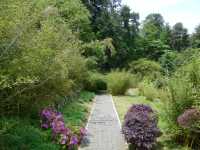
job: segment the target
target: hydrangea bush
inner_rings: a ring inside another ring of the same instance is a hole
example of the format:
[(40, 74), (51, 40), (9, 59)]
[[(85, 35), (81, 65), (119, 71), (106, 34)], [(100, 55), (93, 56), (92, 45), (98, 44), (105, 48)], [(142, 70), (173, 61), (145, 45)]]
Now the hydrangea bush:
[(179, 125), (180, 126), (184, 128), (190, 128), (194, 126), (196, 122), (200, 121), (200, 111), (196, 108), (190, 108), (192, 109), (188, 109), (183, 112), (184, 113), (180, 115), (177, 119), (177, 121)]
[(125, 116), (123, 125), (122, 129), (122, 133), (124, 134), (126, 141), (138, 150), (148, 150), (152, 149), (156, 142), (156, 138), (160, 136), (161, 133), (158, 127), (157, 126), (158, 120), (156, 115), (152, 109), (148, 106), (140, 104), (136, 105), (134, 105), (130, 108)]
[(63, 117), (61, 113), (50, 107), (48, 107), (43, 109), (40, 115), (41, 119), (41, 128), (45, 129), (49, 129), (49, 127), (52, 131), (52, 139), (59, 144), (63, 146), (62, 147), (67, 149), (70, 150), (74, 150), (78, 149), (78, 146), (81, 142), (83, 138), (86, 134), (86, 129), (82, 128), (80, 130), (78, 134), (75, 134), (65, 125)]

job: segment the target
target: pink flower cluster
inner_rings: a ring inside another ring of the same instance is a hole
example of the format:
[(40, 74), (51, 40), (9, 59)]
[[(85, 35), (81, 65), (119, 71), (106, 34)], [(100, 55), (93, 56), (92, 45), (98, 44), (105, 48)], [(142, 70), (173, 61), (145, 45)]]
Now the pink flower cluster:
[(67, 127), (65, 125), (63, 117), (61, 113), (56, 111), (56, 110), (50, 107), (48, 107), (43, 109), (40, 115), (41, 119), (41, 127), (45, 129), (47, 129), (51, 128), (52, 132), (52, 136), (53, 140), (57, 142), (67, 149), (70, 150), (77, 149), (78, 146), (81, 142), (83, 138), (86, 134), (86, 130), (85, 128), (81, 128), (78, 134), (73, 134), (71, 130)]
[(177, 121), (179, 125), (180, 126), (184, 128), (188, 128), (192, 127), (192, 124), (193, 126), (195, 122), (200, 121), (200, 111), (196, 108), (193, 108), (185, 110), (183, 114), (180, 115), (177, 119)]

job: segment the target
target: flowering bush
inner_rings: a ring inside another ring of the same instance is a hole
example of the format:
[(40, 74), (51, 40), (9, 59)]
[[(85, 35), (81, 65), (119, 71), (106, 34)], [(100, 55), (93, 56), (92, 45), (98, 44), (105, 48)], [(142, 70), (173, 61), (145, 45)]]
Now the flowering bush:
[(158, 122), (157, 118), (151, 107), (144, 105), (141, 104), (137, 105), (133, 105), (129, 110), (125, 116), (125, 118), (122, 129), (122, 133), (124, 134), (126, 141), (135, 147), (136, 149), (141, 150), (151, 150), (156, 141), (156, 138), (159, 137), (161, 132), (160, 131), (157, 126), (157, 122)]
[(177, 121), (179, 125), (180, 126), (184, 128), (190, 128), (198, 121), (200, 121), (200, 111), (198, 109), (194, 108), (190, 109), (188, 109), (184, 111), (184, 113), (180, 115), (177, 119)]
[(64, 120), (62, 114), (54, 109), (50, 107), (48, 107), (43, 109), (40, 115), (41, 117), (41, 127), (45, 129), (51, 128), (52, 132), (52, 139), (61, 145), (65, 148), (70, 149), (68, 150), (73, 150), (78, 148), (78, 146), (81, 142), (81, 141), (86, 134), (86, 129), (82, 128), (80, 130), (78, 134), (73, 134), (71, 130), (65, 126)]

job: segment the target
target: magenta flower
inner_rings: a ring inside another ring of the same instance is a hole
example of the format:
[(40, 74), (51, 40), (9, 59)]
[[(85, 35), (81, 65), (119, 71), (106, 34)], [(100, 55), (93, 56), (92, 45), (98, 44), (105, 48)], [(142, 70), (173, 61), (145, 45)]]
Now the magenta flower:
[(87, 134), (87, 130), (85, 128), (81, 128), (80, 130), (80, 134), (81, 136), (85, 136)]
[(53, 120), (56, 113), (56, 111), (51, 108), (46, 108), (42, 110), (41, 114), (41, 118), (42, 120), (48, 122), (46, 121), (51, 122)]
[(48, 129), (49, 127), (49, 125), (45, 123), (44, 122), (41, 126), (41, 128)]
[(193, 127), (191, 126), (195, 124), (194, 123), (200, 120), (200, 111), (196, 108), (191, 108), (193, 109), (188, 109), (183, 112), (177, 119), (177, 121), (179, 125), (180, 126), (184, 128), (188, 128)]
[(70, 140), (70, 145), (77, 145), (78, 143), (78, 139), (76, 135), (75, 135), (71, 137)]
[(61, 133), (63, 129), (64, 130), (65, 129), (65, 125), (63, 121), (58, 121), (54, 120), (51, 125), (53, 132), (57, 133)]
[(69, 128), (65, 128), (60, 132), (63, 134), (67, 136), (69, 136), (71, 134), (71, 130)]
[(57, 113), (54, 119), (58, 121), (58, 120), (63, 121), (64, 121), (63, 117), (61, 113)]
[(66, 135), (62, 134), (61, 133), (61, 137), (60, 144), (65, 145), (67, 143), (68, 137)]
[(84, 136), (85, 136), (87, 131), (86, 130), (85, 128), (81, 128), (79, 133), (77, 137), (77, 135), (73, 135), (71, 130), (65, 126), (64, 120), (62, 114), (53, 109), (53, 108), (48, 107), (43, 109), (40, 115), (41, 119), (41, 127), (46, 129), (51, 128), (52, 132), (52, 141), (53, 139), (56, 143), (57, 142), (62, 145), (66, 148), (70, 150), (76, 149), (80, 143), (83, 137)]

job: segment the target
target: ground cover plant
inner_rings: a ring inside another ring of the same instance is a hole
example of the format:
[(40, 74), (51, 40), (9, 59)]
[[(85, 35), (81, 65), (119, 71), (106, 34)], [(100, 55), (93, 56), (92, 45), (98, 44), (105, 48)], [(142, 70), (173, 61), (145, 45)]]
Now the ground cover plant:
[(41, 119), (41, 128), (46, 129), (47, 129), (51, 128), (52, 136), (53, 141), (60, 144), (64, 148), (71, 150), (73, 150), (78, 149), (78, 145), (82, 143), (81, 142), (83, 138), (86, 134), (86, 129), (82, 128), (80, 129), (79, 133), (76, 134), (71, 131), (71, 129), (66, 126), (62, 113), (57, 111), (54, 109), (50, 107), (48, 107), (43, 109), (40, 115)]
[[(0, 126), (0, 147), (3, 149), (7, 150), (30, 149), (35, 149), (35, 150), (39, 149), (43, 150), (47, 149), (54, 150), (60, 149), (60, 145), (54, 143), (52, 137), (52, 133), (50, 129), (42, 129), (40, 120), (38, 119), (40, 114), (38, 111), (38, 116), (37, 118), (19, 117), (14, 116), (12, 117), (1, 117)], [(94, 93), (83, 91), (85, 92), (81, 92), (80, 96), (76, 101), (70, 102), (60, 110), (63, 115), (62, 114), (62, 119), (64, 120), (66, 127), (67, 127), (72, 131), (70, 132), (75, 134), (79, 133), (80, 129), (85, 127), (92, 103), (92, 99), (94, 98)], [(47, 127), (46, 125), (43, 127)]]

